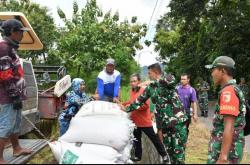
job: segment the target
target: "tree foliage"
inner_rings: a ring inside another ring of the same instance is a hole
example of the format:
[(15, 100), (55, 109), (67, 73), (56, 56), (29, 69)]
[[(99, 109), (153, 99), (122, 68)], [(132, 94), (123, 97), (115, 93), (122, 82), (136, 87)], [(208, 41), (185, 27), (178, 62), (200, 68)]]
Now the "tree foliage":
[[(44, 49), (40, 51), (24, 51), (20, 52), (20, 56), (24, 58), (31, 58), (34, 62), (38, 62), (38, 60), (39, 56), (43, 55), (43, 57), (46, 57), (46, 54), (52, 49), (54, 42), (55, 44), (56, 34), (56, 26), (54, 25), (54, 21), (50, 14), (48, 9), (47, 7), (43, 7), (38, 4), (34, 3), (29, 0), (0, 0), (0, 11), (4, 11), (21, 12), (26, 16), (30, 23), (32, 27), (40, 39), (44, 46)], [(46, 58), (44, 59), (46, 62)]]
[(68, 68), (74, 70), (74, 76), (89, 77), (89, 76), (94, 78), (92, 83), (87, 83), (96, 85), (95, 79), (99, 71), (101, 71), (105, 65), (105, 60), (110, 57), (114, 58), (116, 61), (116, 69), (122, 72), (123, 81), (128, 82), (129, 78), (127, 77), (134, 71), (138, 71), (138, 67), (133, 59), (136, 49), (141, 49), (142, 47), (138, 41), (146, 34), (146, 25), (140, 25), (136, 23), (136, 17), (132, 18), (131, 23), (127, 20), (120, 22), (118, 12), (112, 15), (111, 11), (104, 13), (97, 5), (95, 0), (91, 0), (87, 2), (86, 6), (80, 9), (77, 3), (73, 1), (73, 15), (71, 19), (67, 18), (64, 12), (59, 7), (58, 14), (65, 24), (65, 27), (59, 29), (60, 37), (58, 40), (57, 50), (53, 53), (61, 62), (66, 64)]
[(162, 60), (166, 59), (170, 60), (168, 67), (170, 71), (174, 72), (178, 75), (182, 72), (186, 72), (192, 75), (193, 78), (203, 77), (208, 80), (210, 76), (210, 74), (203, 66), (210, 63), (218, 56), (224, 55), (232, 57), (236, 62), (237, 71), (236, 75), (238, 79), (241, 75), (250, 79), (250, 75), (245, 71), (249, 70), (250, 64), (250, 44), (249, 40), (250, 34), (250, 3), (246, 0), (206, 0), (202, 1), (198, 0), (189, 0), (185, 1), (177, 0), (172, 0), (169, 5), (170, 12), (165, 14), (159, 21), (157, 27), (157, 34), (154, 41), (158, 44), (156, 49), (160, 50), (160, 55)]

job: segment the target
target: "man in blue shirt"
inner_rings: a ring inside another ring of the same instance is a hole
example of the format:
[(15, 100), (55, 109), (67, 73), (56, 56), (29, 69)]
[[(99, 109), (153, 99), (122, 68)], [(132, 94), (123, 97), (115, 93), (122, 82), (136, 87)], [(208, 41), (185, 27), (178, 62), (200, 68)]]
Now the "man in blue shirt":
[(106, 66), (104, 70), (100, 72), (97, 78), (97, 97), (99, 100), (113, 102), (119, 102), (119, 94), (120, 86), (121, 76), (119, 71), (115, 70), (115, 60), (111, 58), (108, 58), (106, 62)]
[(191, 118), (193, 118), (194, 121), (197, 121), (198, 117), (197, 112), (197, 101), (196, 92), (194, 88), (190, 86), (189, 81), (190, 83), (190, 79), (188, 74), (185, 73), (181, 75), (181, 84), (177, 86), (177, 91), (180, 98), (184, 107), (186, 113), (188, 117), (187, 126), (188, 132), (189, 134), (189, 126), (191, 122)]

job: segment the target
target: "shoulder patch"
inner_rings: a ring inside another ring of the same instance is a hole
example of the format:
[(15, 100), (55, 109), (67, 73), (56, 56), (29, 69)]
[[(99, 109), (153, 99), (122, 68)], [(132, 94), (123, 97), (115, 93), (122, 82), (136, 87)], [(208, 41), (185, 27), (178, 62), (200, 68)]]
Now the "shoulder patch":
[(226, 91), (222, 93), (222, 100), (227, 103), (231, 101), (231, 95), (232, 95), (231, 91)]
[(232, 115), (237, 117), (239, 114), (239, 100), (236, 94), (236, 92), (233, 86), (228, 86), (223, 89), (221, 94), (220, 97), (220, 114), (223, 115)]

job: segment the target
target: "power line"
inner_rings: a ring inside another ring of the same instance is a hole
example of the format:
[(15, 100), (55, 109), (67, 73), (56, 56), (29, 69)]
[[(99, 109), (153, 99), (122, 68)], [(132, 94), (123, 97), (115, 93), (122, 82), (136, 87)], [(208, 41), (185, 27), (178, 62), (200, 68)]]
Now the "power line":
[(148, 28), (149, 28), (153, 17), (155, 12), (156, 6), (157, 8), (158, 0), (156, 0), (156, 2), (151, 16), (150, 20), (148, 24)]
[[(149, 37), (149, 38), (151, 38), (150, 35), (151, 31), (154, 29), (155, 25), (151, 25), (153, 24), (151, 23), (155, 21), (155, 19), (153, 19), (155, 15), (156, 12), (158, 15), (160, 7), (158, 4), (159, 0), (156, 0), (156, 1), (153, 11), (151, 15), (150, 20), (147, 27), (147, 33), (143, 40), (144, 40)], [(163, 1), (161, 0), (160, 2), (160, 6), (161, 5)], [(150, 40), (152, 39), (150, 39), (148, 39)]]
[[(159, 11), (160, 7), (158, 7), (158, 8), (157, 13), (156, 11), (157, 7), (158, 5), (159, 6), (158, 4), (159, 0), (156, 0), (156, 2), (154, 6), (154, 8), (151, 15), (149, 22), (147, 26), (147, 32), (146, 36), (140, 41), (143, 43), (147, 37), (148, 37), (152, 30), (154, 26), (153, 24), (152, 26), (152, 23), (154, 19), (153, 19), (155, 15), (156, 12), (157, 14), (159, 13)], [(163, 0), (161, 0), (160, 3), (161, 6), (163, 2)]]
[(161, 12), (163, 7), (166, 7), (163, 5), (164, 3), (163, 4), (164, 0), (161, 0), (158, 6), (159, 6), (158, 11), (156, 15), (160, 15), (160, 11)]

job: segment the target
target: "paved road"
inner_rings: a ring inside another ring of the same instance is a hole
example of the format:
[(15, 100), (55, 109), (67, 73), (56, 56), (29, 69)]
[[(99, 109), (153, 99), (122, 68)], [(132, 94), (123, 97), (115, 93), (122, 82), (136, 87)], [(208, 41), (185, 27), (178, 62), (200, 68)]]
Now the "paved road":
[[(208, 118), (200, 117), (199, 116), (199, 120), (205, 124), (209, 130), (212, 130), (213, 114), (214, 114), (215, 105), (214, 107), (212, 104), (211, 102), (209, 105), (209, 116)], [(248, 137), (247, 135), (245, 139), (246, 147), (247, 150), (250, 154), (250, 135)]]

